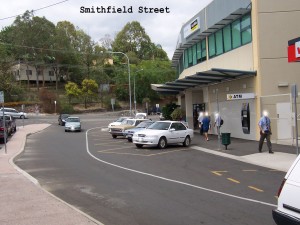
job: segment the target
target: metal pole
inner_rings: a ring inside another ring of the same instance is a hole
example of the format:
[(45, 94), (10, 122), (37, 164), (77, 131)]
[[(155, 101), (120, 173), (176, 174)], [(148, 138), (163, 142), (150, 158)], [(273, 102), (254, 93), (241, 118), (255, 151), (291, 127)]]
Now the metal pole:
[(7, 154), (7, 148), (6, 144), (7, 140), (6, 141), (7, 137), (6, 126), (5, 121), (4, 106), (4, 105), (2, 102), (2, 106), (3, 112), (2, 110), (3, 114), (3, 122), (4, 136), (4, 140), (5, 150), (5, 154)]
[[(222, 149), (221, 148), (220, 132), (220, 126), (219, 128), (218, 124), (219, 126), (218, 121), (216, 121), (217, 123), (216, 122), (217, 126), (218, 140), (218, 150)], [(216, 94), (217, 108), (218, 117), (221, 117), (219, 110), (219, 106), (218, 95), (218, 89), (216, 89)], [(218, 118), (215, 119), (218, 120)]]
[(297, 155), (299, 155), (299, 151), (298, 140), (298, 127), (297, 122), (298, 118), (297, 111), (297, 107), (296, 96), (294, 96), (294, 100), (295, 114), (295, 122), (296, 138), (296, 147)]
[(134, 111), (136, 115), (136, 97), (135, 84), (135, 78), (136, 74), (135, 73), (133, 79), (134, 77)]
[(135, 78), (137, 74), (137, 72), (141, 71), (144, 69), (139, 69), (141, 70), (136, 71), (133, 77), (134, 79), (134, 102), (135, 114), (136, 112), (136, 96), (135, 83)]
[(131, 89), (131, 81), (130, 70), (130, 66), (129, 57), (127, 56), (128, 55), (122, 52), (118, 52), (108, 51), (108, 53), (116, 54), (120, 54), (124, 55), (127, 59), (128, 69), (128, 75), (129, 89), (129, 93), (130, 109), (130, 116), (132, 116), (132, 104)]
[(294, 100), (294, 110), (295, 116), (294, 114), (295, 120), (295, 124), (296, 140), (296, 147), (297, 155), (299, 155), (298, 138), (298, 124), (297, 119), (298, 121), (297, 108), (297, 102), (296, 100), (298, 96), (298, 89), (296, 84), (295, 84), (291, 86), (291, 94)]

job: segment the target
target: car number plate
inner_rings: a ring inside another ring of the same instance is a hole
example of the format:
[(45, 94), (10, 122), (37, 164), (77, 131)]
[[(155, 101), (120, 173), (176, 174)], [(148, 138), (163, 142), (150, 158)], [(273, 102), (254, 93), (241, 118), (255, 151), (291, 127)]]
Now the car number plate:
[(143, 141), (143, 138), (139, 137), (138, 140), (139, 142)]

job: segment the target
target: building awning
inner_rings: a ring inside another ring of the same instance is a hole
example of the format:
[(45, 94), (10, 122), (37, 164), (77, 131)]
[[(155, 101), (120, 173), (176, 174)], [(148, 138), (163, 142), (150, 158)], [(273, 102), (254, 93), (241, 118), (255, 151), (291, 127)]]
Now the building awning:
[(210, 70), (201, 72), (197, 72), (197, 73), (186, 77), (182, 79), (177, 79), (173, 81), (162, 84), (152, 84), (152, 89), (160, 93), (165, 94), (177, 94), (184, 90), (198, 86), (206, 86), (215, 84), (223, 82), (226, 82), (247, 77), (256, 76), (257, 72), (255, 71), (251, 71), (237, 70), (229, 69), (213, 68)]

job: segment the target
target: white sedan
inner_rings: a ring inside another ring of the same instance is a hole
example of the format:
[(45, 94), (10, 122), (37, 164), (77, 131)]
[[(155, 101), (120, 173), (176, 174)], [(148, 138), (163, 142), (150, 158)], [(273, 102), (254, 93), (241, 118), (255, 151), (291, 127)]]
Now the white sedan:
[(161, 149), (165, 148), (169, 144), (178, 143), (182, 143), (185, 147), (190, 145), (191, 141), (194, 136), (194, 131), (186, 127), (182, 122), (176, 121), (157, 121), (151, 125), (146, 129), (137, 132), (133, 135), (132, 139), (134, 144), (139, 148), (143, 147), (145, 145), (155, 145)]

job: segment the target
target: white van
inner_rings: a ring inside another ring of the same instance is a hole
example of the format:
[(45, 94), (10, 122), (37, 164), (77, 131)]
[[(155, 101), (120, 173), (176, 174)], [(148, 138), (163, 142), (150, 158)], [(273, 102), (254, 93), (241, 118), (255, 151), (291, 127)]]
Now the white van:
[(287, 173), (279, 189), (278, 194), (278, 204), (277, 209), (272, 210), (273, 218), (277, 225), (300, 225), (300, 155), (299, 155)]

